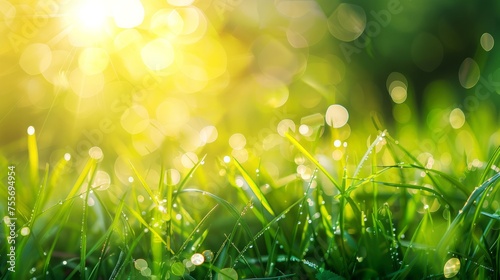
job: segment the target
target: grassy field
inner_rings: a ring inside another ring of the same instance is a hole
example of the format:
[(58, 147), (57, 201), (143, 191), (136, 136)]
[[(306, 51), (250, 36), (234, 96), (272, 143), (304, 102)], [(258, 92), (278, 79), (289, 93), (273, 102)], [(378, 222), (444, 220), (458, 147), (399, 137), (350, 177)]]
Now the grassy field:
[(7, 40), (0, 41), (0, 279), (367, 279), (500, 279), (500, 113), (500, 59), (495, 49), (498, 3), (490, 1), (483, 5), (468, 2), (391, 0), (356, 3), (341, 1), (201, 1), (179, 0), (157, 1), (30, 1), (0, 1), (0, 31)]

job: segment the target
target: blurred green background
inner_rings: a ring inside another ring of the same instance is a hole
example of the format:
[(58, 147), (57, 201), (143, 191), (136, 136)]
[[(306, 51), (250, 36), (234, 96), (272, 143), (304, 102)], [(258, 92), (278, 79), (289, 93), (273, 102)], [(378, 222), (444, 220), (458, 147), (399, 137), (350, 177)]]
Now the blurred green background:
[(144, 169), (159, 170), (161, 164), (185, 172), (206, 153), (208, 165), (215, 168), (224, 156), (233, 156), (241, 162), (260, 160), (275, 181), (284, 176), (283, 163), (295, 162), (295, 155), (280, 134), (289, 129), (304, 140), (322, 144), (329, 160), (358, 162), (377, 131), (373, 123), (374, 116), (388, 132), (416, 154), (430, 153), (441, 170), (454, 170), (454, 160), (481, 163), (500, 142), (498, 109), (500, 86), (499, 56), (496, 43), (500, 4), (496, 1), (344, 1), (224, 0), (204, 1), (182, 0), (156, 1), (0, 1), (0, 31), (3, 35), (0, 41), (0, 101), (1, 151), (5, 161), (26, 166), (26, 132), (29, 125), (35, 128), (41, 162), (53, 165), (69, 153), (73, 168), (81, 169), (91, 147), (98, 146), (103, 150), (107, 171), (124, 184), (131, 175), (128, 160)]

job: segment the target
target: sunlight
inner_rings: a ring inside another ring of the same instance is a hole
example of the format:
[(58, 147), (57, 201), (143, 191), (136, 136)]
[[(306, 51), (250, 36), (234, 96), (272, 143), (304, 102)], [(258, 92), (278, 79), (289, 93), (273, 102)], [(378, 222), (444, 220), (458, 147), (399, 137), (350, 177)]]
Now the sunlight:
[(101, 28), (105, 25), (108, 15), (106, 7), (99, 1), (92, 0), (90, 1), (85, 1), (80, 4), (77, 8), (76, 19), (80, 26), (84, 27), (85, 29), (96, 30)]

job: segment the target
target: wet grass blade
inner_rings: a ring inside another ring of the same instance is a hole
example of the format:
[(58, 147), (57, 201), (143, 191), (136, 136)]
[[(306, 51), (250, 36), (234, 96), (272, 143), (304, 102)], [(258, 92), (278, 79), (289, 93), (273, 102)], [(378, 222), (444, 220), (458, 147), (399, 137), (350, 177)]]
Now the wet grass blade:
[(344, 189), (341, 188), (341, 187), (327, 170), (319, 163), (317, 159), (304, 148), (294, 137), (287, 132), (285, 136), (295, 147), (313, 163), (334, 185), (340, 192), (342, 194), (344, 193)]
[(273, 210), (266, 198), (260, 189), (255, 182), (241, 165), (237, 160), (233, 158), (236, 167), (243, 177), (256, 197), (262, 204), (265, 209), (272, 215), (274, 216), (275, 215)]

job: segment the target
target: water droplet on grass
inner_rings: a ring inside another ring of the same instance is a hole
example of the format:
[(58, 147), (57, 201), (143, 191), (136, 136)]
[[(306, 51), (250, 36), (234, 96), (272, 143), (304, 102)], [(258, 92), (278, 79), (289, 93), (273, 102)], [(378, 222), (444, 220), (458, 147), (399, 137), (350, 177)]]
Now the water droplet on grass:
[(457, 258), (451, 258), (445, 263), (443, 271), (444, 273), (445, 278), (451, 278), (457, 275), (460, 270), (460, 265), (461, 267), (460, 260)]
[(24, 227), (20, 230), (22, 231), (20, 232), (22, 236), (26, 236), (30, 234), (30, 228), (28, 227)]
[(204, 263), (205, 259), (203, 255), (198, 253), (196, 253), (191, 256), (191, 261), (194, 265), (198, 266)]

